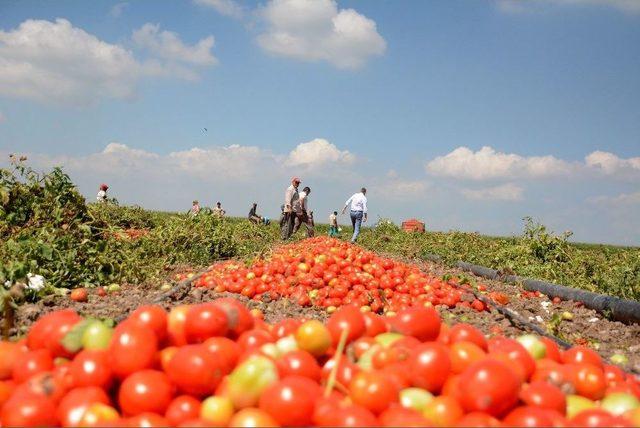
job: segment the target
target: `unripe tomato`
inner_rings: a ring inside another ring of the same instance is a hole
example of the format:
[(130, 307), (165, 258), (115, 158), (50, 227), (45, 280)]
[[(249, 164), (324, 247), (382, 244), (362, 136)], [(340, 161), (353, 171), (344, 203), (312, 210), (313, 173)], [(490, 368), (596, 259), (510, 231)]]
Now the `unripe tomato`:
[(227, 426), (234, 413), (234, 409), (233, 404), (229, 398), (221, 396), (211, 396), (203, 401), (200, 411), (200, 419), (211, 425), (218, 426)]
[(118, 400), (123, 413), (128, 416), (136, 415), (147, 412), (152, 412), (160, 414), (164, 414), (172, 399), (174, 389), (168, 377), (165, 373), (154, 370), (142, 370), (134, 373), (127, 377), (121, 384), (118, 395)]

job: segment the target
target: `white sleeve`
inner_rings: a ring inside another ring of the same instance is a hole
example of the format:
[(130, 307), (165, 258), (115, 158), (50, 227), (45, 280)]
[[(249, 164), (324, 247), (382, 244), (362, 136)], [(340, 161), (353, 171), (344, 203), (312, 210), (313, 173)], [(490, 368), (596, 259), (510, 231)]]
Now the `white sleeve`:
[(363, 197), (363, 213), (366, 214), (367, 212), (367, 198), (365, 197)]

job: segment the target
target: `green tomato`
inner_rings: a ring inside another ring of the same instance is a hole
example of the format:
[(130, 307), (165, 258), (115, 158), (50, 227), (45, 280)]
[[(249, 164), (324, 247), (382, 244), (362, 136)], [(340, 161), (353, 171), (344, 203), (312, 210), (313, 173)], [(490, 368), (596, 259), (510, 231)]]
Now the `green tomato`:
[(421, 388), (407, 388), (402, 390), (401, 389), (399, 396), (400, 400), (400, 404), (404, 407), (416, 410), (416, 411), (421, 412), (423, 411), (429, 402), (433, 400), (433, 395), (428, 391)]
[(289, 352), (294, 351), (298, 349), (297, 343), (293, 335), (289, 335), (280, 339), (276, 342), (276, 346), (280, 354), (285, 354)]
[(628, 358), (623, 354), (615, 354), (610, 357), (610, 361), (615, 364), (622, 365), (627, 364), (628, 362)]
[(98, 350), (108, 349), (109, 344), (113, 333), (113, 329), (107, 326), (99, 320), (94, 320), (87, 325), (82, 334), (81, 342), (83, 349)]
[(374, 338), (376, 342), (386, 348), (396, 341), (401, 339), (405, 336), (403, 335), (398, 333), (388, 332), (386, 333), (382, 333), (378, 335)]
[(121, 288), (119, 284), (114, 283), (112, 284), (111, 284), (107, 287), (107, 291), (111, 293), (120, 291)]
[(544, 358), (546, 355), (546, 347), (538, 337), (538, 336), (531, 334), (527, 334), (521, 336), (517, 338), (517, 341), (523, 345), (531, 355), (536, 360)]
[(577, 395), (568, 395), (566, 398), (566, 414), (567, 418), (571, 419), (572, 418), (581, 412), (585, 410), (598, 407), (595, 402), (587, 398)]
[(603, 398), (601, 402), (601, 408), (602, 408), (615, 415), (621, 415), (629, 411), (640, 407), (640, 400), (633, 395), (625, 393), (617, 392), (619, 393), (612, 393)]
[(269, 358), (260, 356), (252, 356), (236, 367), (229, 376), (227, 385), (226, 396), (232, 401), (234, 408), (239, 409), (256, 406), (260, 397), (264, 390), (278, 380), (278, 374), (276, 366)]
[(374, 354), (382, 347), (378, 344), (375, 344), (366, 351), (361, 355), (357, 362), (357, 365), (367, 372), (373, 369), (372, 359)]

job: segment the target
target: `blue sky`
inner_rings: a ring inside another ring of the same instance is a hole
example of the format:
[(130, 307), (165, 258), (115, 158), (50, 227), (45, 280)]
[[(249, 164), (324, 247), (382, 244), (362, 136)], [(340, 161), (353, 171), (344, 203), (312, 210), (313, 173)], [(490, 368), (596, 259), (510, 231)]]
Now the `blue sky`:
[(368, 186), (372, 219), (419, 217), (433, 230), (457, 229), (504, 235), (520, 232), (524, 215), (531, 215), (558, 231), (573, 230), (575, 240), (640, 245), (640, 0), (535, 0), (399, 1), (265, 0), (257, 2), (226, 0), (96, 2), (52, 1), (0, 1), (0, 153), (25, 152), (39, 169), (62, 164), (88, 198), (94, 198), (98, 183), (109, 182), (111, 194), (123, 202), (159, 209), (187, 209), (194, 197), (209, 205), (220, 199), (231, 214), (244, 215), (254, 199), (265, 214), (275, 217), (290, 176), (299, 174), (312, 189), (312, 202), (317, 218), (323, 219), (361, 185)]

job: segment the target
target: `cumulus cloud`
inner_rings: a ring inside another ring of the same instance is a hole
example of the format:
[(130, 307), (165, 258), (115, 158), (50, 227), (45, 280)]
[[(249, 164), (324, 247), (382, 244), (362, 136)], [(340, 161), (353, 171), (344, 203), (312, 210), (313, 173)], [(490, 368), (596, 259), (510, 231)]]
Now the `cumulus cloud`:
[(244, 13), (242, 6), (234, 0), (194, 0), (196, 4), (213, 8), (222, 15), (229, 16), (235, 18), (241, 18)]
[(427, 163), (425, 167), (427, 172), (435, 176), (450, 177), (472, 180), (509, 179), (517, 177), (534, 178), (540, 178), (568, 174), (573, 167), (569, 163), (551, 156), (541, 156), (525, 157), (515, 154), (501, 153), (490, 147), (486, 146), (475, 152), (466, 147), (459, 147), (446, 155), (437, 157)]
[(259, 10), (267, 26), (266, 31), (258, 36), (258, 43), (266, 51), (274, 55), (283, 56), (305, 61), (326, 61), (339, 68), (346, 69), (360, 68), (370, 57), (382, 55), (386, 49), (386, 42), (378, 32), (375, 22), (352, 9), (339, 9), (335, 0), (270, 0), (268, 4)]
[(640, 157), (636, 157), (625, 159), (619, 157), (612, 153), (601, 151), (595, 151), (585, 157), (585, 164), (591, 168), (606, 175), (614, 175), (625, 176), (636, 173), (640, 173)]
[(479, 189), (461, 189), (460, 192), (465, 198), (472, 200), (485, 200), (508, 201), (518, 201), (523, 199), (523, 188), (511, 183)]
[(129, 6), (129, 2), (121, 2), (116, 4), (110, 9), (109, 14), (111, 17), (116, 18), (120, 17), (125, 9)]
[(508, 12), (522, 12), (530, 10), (531, 7), (540, 6), (547, 4), (554, 4), (566, 6), (583, 6), (588, 5), (597, 6), (610, 7), (629, 13), (640, 13), (640, 1), (636, 0), (498, 0), (497, 3), (498, 7), (503, 11)]
[(176, 66), (171, 60), (180, 61), (184, 64), (209, 65), (215, 61), (208, 50), (213, 46), (213, 37), (207, 37), (192, 47), (184, 45), (174, 33), (160, 32), (153, 26), (143, 26), (144, 31), (140, 35), (144, 46), (152, 51), (150, 60), (139, 61), (131, 51), (120, 45), (106, 42), (63, 19), (52, 22), (44, 20), (26, 20), (13, 30), (7, 31), (0, 30), (0, 95), (31, 99), (37, 101), (76, 105), (88, 105), (102, 98), (121, 99), (132, 99), (136, 94), (137, 83), (143, 78), (154, 77), (165, 77), (185, 79), (197, 78), (197, 72), (184, 66)]
[(350, 164), (354, 162), (355, 156), (347, 150), (340, 150), (333, 144), (322, 138), (316, 138), (314, 140), (300, 144), (291, 151), (288, 156), (286, 161), (289, 165), (309, 168), (314, 169), (329, 164)]
[(147, 23), (133, 33), (133, 41), (140, 47), (147, 49), (158, 57), (167, 60), (188, 63), (196, 65), (214, 65), (217, 61), (211, 52), (214, 45), (214, 36), (209, 36), (202, 39), (192, 46), (184, 44), (177, 33), (169, 31), (160, 31), (160, 25)]

